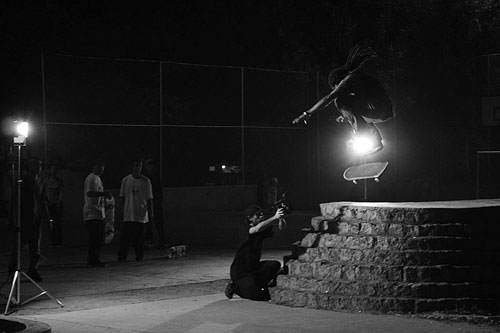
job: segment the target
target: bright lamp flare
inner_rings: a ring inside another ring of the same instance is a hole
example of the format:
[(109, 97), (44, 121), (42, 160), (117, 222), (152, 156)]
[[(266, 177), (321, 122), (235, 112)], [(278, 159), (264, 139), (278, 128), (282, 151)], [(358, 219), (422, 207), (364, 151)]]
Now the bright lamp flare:
[(29, 131), (29, 126), (28, 122), (19, 122), (16, 127), (16, 131), (19, 136), (28, 137)]
[(358, 154), (363, 155), (368, 153), (374, 149), (374, 141), (367, 137), (358, 137), (358, 136), (354, 138), (352, 145), (353, 150)]

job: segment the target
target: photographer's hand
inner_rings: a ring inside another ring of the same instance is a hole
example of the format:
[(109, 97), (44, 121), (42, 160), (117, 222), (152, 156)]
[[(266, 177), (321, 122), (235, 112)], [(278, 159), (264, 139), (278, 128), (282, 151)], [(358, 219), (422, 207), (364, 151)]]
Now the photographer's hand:
[(271, 223), (275, 221), (275, 220), (279, 220), (284, 214), (283, 209), (279, 208), (273, 216), (266, 220), (261, 222), (254, 226), (253, 226), (249, 229), (249, 233), (252, 234), (259, 232), (265, 229), (271, 225)]
[(284, 217), (284, 212), (282, 208), (278, 208), (276, 212), (275, 211), (274, 219), (280, 219), (283, 215)]

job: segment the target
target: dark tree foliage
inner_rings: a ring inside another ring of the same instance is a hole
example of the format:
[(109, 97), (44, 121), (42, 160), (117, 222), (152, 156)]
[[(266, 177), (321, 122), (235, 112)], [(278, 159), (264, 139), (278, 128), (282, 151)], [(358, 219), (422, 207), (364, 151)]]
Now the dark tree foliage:
[[(38, 56), (41, 52), (124, 58), (153, 59), (219, 65), (227, 65), (297, 70), (322, 73), (320, 90), (328, 89), (325, 75), (333, 68), (344, 64), (349, 49), (355, 44), (370, 45), (380, 55), (363, 66), (384, 83), (395, 102), (401, 140), (413, 140), (415, 149), (423, 151), (421, 157), (433, 165), (444, 154), (437, 148), (428, 153), (430, 147), (458, 145), (465, 147), (456, 159), (469, 161), (468, 152), (486, 147), (481, 122), (480, 97), (485, 94), (483, 55), (500, 52), (500, 2), (495, 0), (364, 0), (266, 1), (246, 0), (234, 1), (202, 0), (198, 1), (178, 0), (155, 2), (26, 0), (22, 1), (3, 1), (0, 10), (1, 73), (5, 79), (0, 84), (2, 108), (21, 101), (35, 109), (41, 98)], [(470, 167), (463, 166), (462, 176), (470, 176)], [(445, 164), (443, 174), (451, 167)]]

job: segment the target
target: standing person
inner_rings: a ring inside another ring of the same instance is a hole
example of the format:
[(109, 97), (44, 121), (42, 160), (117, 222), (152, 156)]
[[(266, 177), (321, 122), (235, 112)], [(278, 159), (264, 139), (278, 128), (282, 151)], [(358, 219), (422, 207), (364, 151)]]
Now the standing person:
[(123, 222), (121, 228), (121, 235), (117, 261), (122, 262), (126, 261), (130, 243), (134, 246), (136, 261), (141, 261), (144, 256), (144, 243), (145, 225), (153, 220), (154, 216), (153, 211), (153, 199), (152, 186), (150, 180), (142, 174), (142, 161), (134, 160), (132, 167), (132, 173), (122, 179), (120, 193), (121, 208), (123, 213)]
[(360, 70), (361, 65), (368, 59), (377, 55), (371, 48), (362, 48), (355, 46), (350, 51), (347, 59), (345, 65), (330, 72), (328, 82), (332, 91), (293, 121), (294, 124), (305, 121), (315, 112), (325, 108), (333, 102), (340, 114), (337, 118), (337, 122), (347, 122), (350, 126), (355, 136), (367, 136), (375, 141), (371, 150), (369, 153), (374, 153), (383, 149), (382, 137), (375, 124), (379, 122), (385, 121), (393, 117), (393, 110), (391, 101), (384, 88), (380, 82), (374, 78), (364, 73)]
[(63, 205), (63, 183), (61, 179), (57, 177), (57, 166), (53, 164), (48, 166), (48, 176), (42, 186), (42, 194), (43, 204), (45, 205), (48, 216), (49, 225), (51, 234), (51, 247), (60, 247), (62, 244), (62, 220), (61, 222)]
[(278, 191), (279, 183), (278, 178), (274, 176), (270, 176), (268, 173), (264, 173), (261, 177), (261, 180), (259, 181), (258, 188), (257, 192), (258, 200), (257, 204), (266, 210), (271, 209), (278, 199)]
[[(36, 282), (41, 282), (42, 278), (38, 271), (38, 262), (40, 258), (41, 224), (42, 207), (40, 197), (40, 184), (37, 180), (39, 170), (40, 160), (36, 158), (29, 158), (27, 166), (22, 166), (21, 175), (21, 188), (20, 192), (21, 196), (20, 208), (21, 212), (19, 223), (20, 223), (20, 239), (19, 250), (27, 244), (30, 257), (27, 275)], [(8, 270), (10, 276), (15, 272), (17, 263), (17, 241), (13, 241), (13, 249), (11, 253), (11, 258)], [(14, 227), (13, 239), (16, 239), (16, 231)], [(13, 214), (15, 218), (19, 218), (17, 214)]]
[(235, 293), (243, 298), (260, 301), (269, 300), (270, 298), (268, 287), (274, 282), (281, 268), (280, 262), (275, 260), (267, 260), (261, 261), (262, 247), (263, 240), (273, 236), (272, 225), (274, 221), (279, 221), (279, 229), (283, 227), (283, 211), (280, 207), (271, 218), (264, 220), (263, 210), (258, 205), (252, 205), (246, 209), (246, 220), (242, 226), (242, 240), (230, 268), (230, 275), (231, 279), (226, 287), (225, 294), (227, 298), (231, 299)]
[[(152, 159), (149, 159), (145, 161), (144, 175), (150, 179), (152, 187), (153, 199), (154, 226), (157, 234), (157, 247), (162, 248), (167, 247), (165, 236), (164, 227), (163, 198), (163, 188), (161, 179), (158, 171), (156, 165)], [(146, 225), (146, 242), (153, 243), (153, 226), (151, 222)]]
[(13, 201), (14, 185), (11, 176), (8, 172), (8, 166), (5, 160), (1, 160), (0, 163), (0, 223), (4, 223), (2, 220), (8, 221), (6, 223), (7, 225), (13, 211)]
[(93, 164), (91, 173), (86, 177), (84, 185), (84, 197), (83, 218), (86, 224), (88, 235), (88, 256), (87, 260), (90, 267), (105, 267), (105, 263), (100, 261), (100, 255), (105, 233), (104, 218), (104, 210), (105, 198), (111, 198), (111, 192), (105, 192), (102, 181), (100, 177), (104, 171), (104, 162), (101, 160), (96, 160)]

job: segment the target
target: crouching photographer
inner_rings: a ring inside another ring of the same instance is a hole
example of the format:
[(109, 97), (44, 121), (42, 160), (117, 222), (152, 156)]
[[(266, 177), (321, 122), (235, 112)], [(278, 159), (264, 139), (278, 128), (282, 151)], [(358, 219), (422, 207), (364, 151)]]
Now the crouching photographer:
[(272, 228), (277, 221), (280, 229), (283, 227), (284, 221), (283, 216), (285, 212), (283, 208), (277, 207), (274, 215), (264, 221), (264, 212), (258, 205), (252, 205), (246, 209), (246, 219), (242, 224), (241, 240), (239, 248), (236, 253), (230, 269), (230, 275), (231, 279), (226, 287), (225, 294), (227, 298), (231, 299), (235, 294), (243, 298), (260, 301), (266, 301), (270, 299), (268, 287), (276, 284), (276, 277), (280, 271), (281, 267), (281, 262), (274, 260), (267, 260), (261, 261), (263, 239), (272, 237), (273, 233)]

